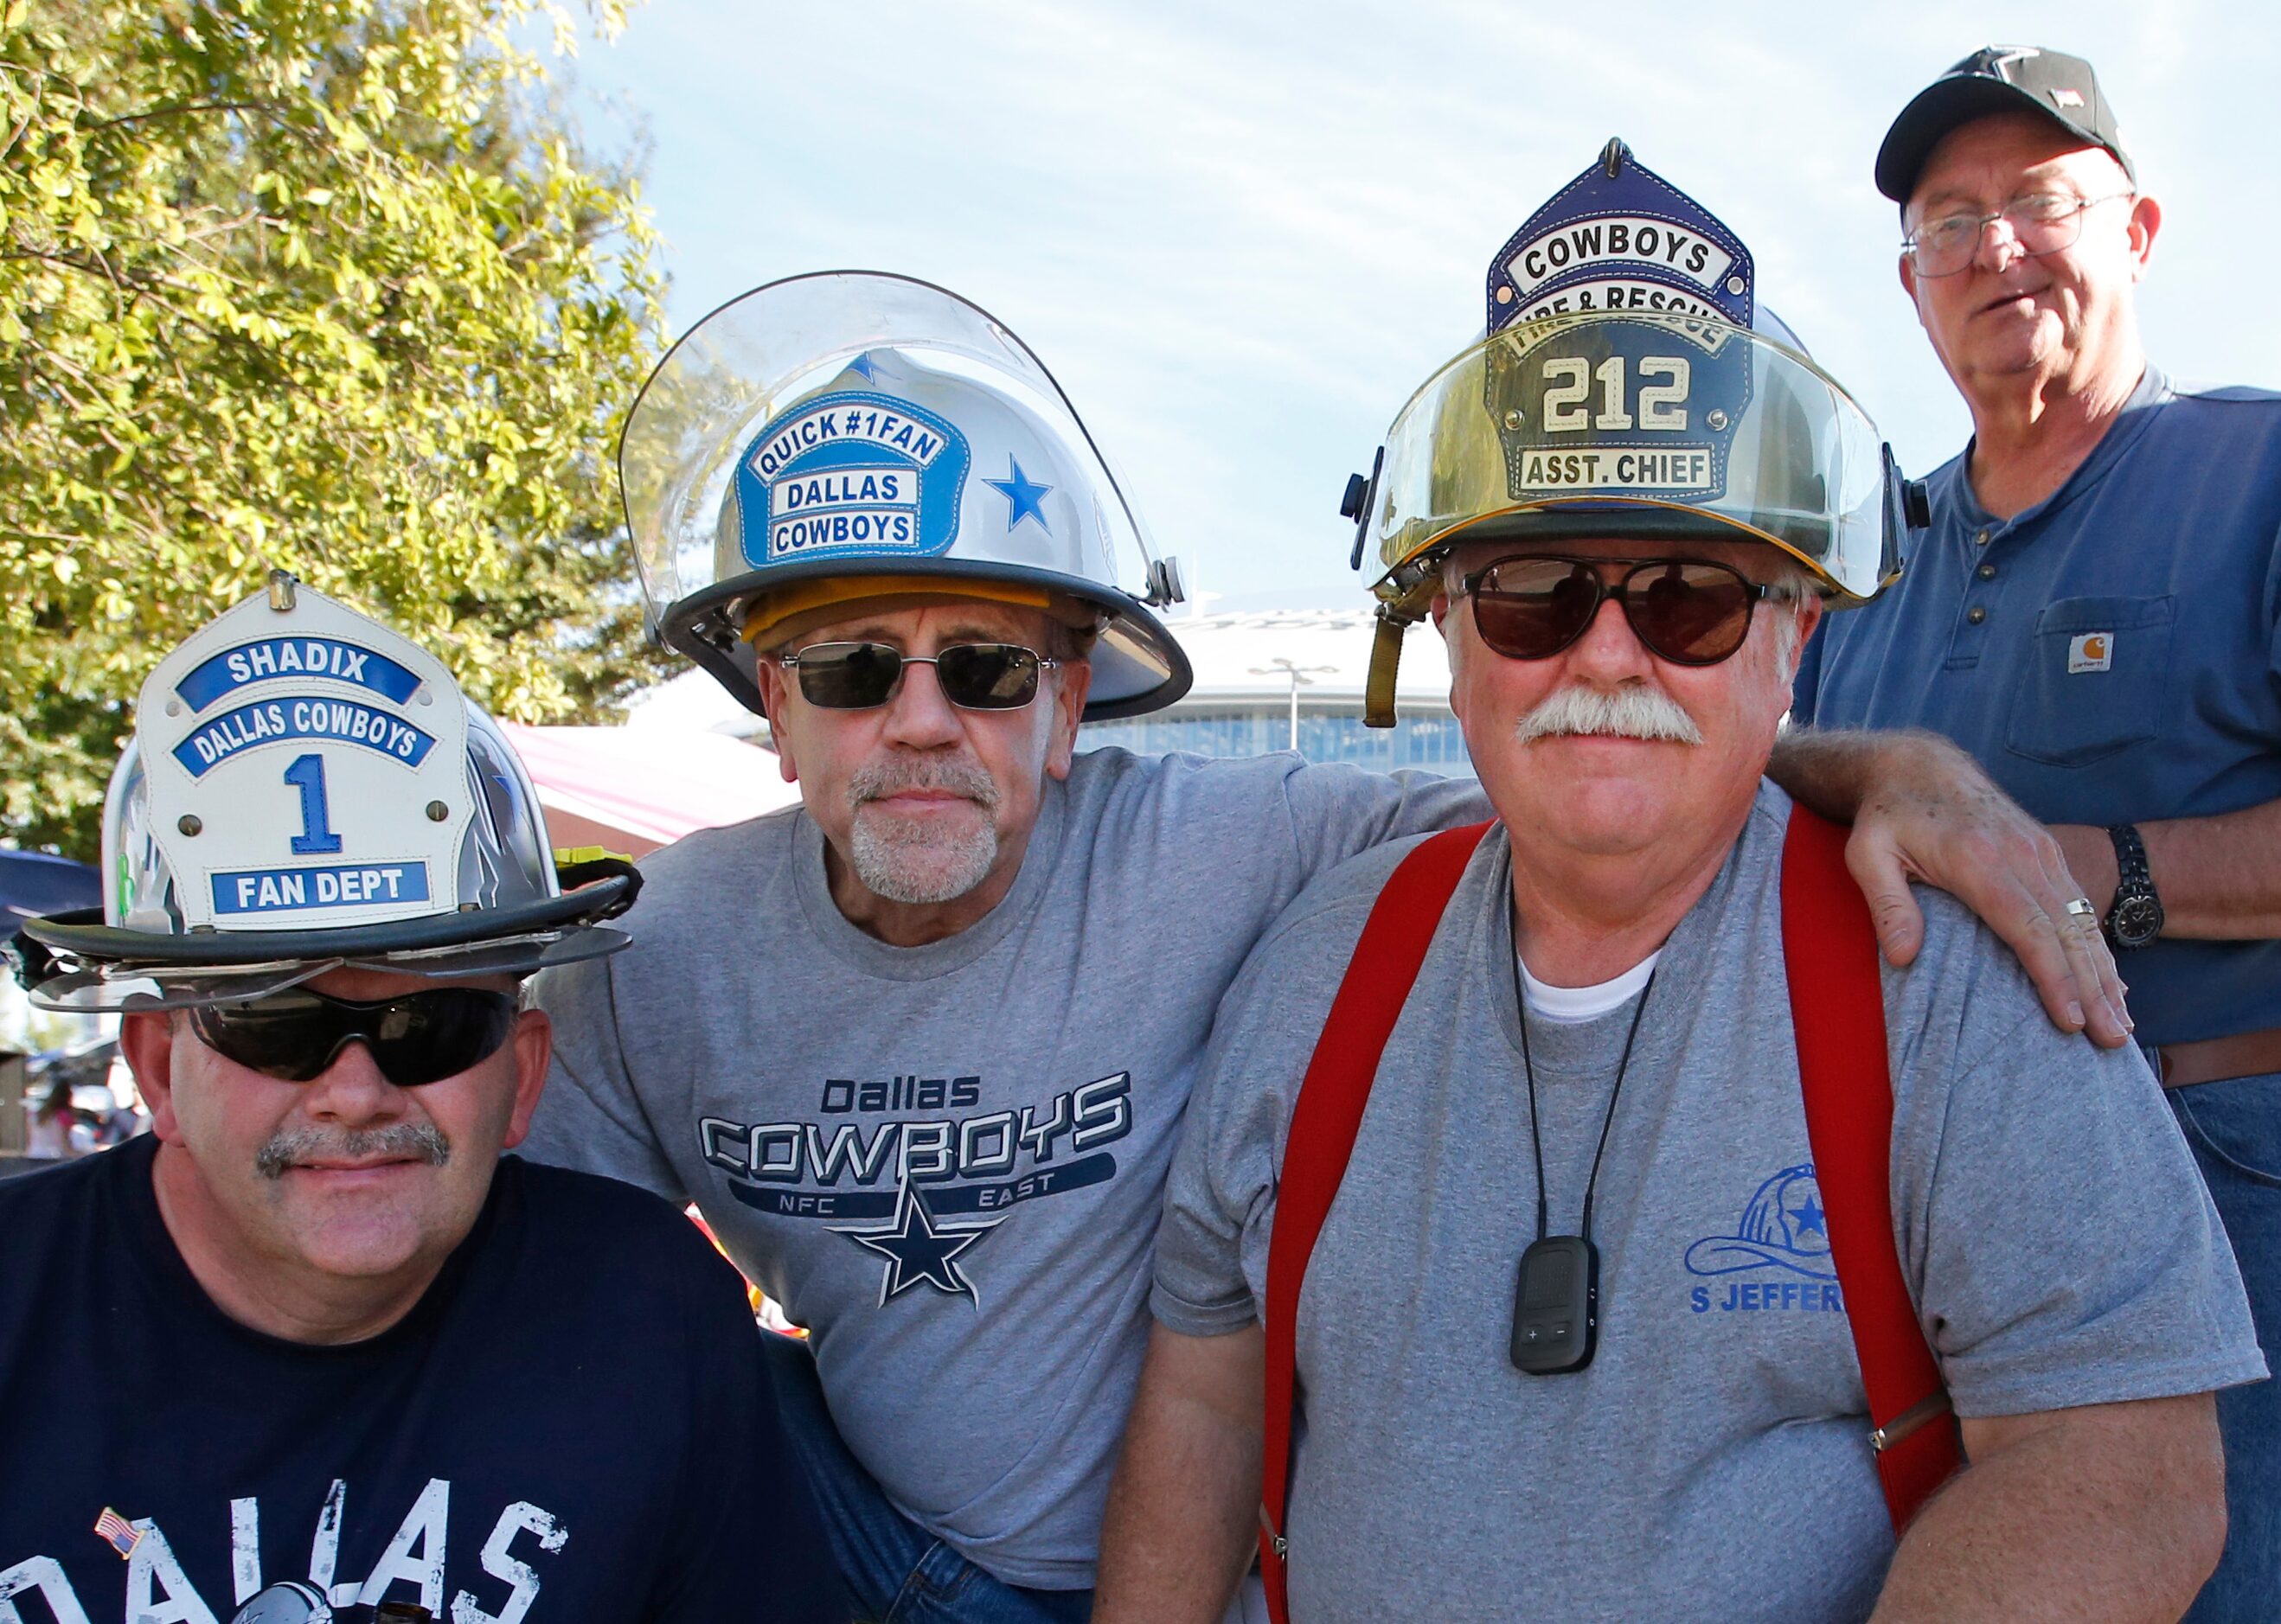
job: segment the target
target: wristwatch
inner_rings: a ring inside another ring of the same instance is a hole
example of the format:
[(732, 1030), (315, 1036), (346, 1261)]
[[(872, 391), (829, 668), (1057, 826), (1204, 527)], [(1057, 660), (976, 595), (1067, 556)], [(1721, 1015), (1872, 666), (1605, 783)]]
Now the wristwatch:
[(2104, 921), (2104, 932), (2117, 949), (2136, 949), (2148, 945), (2160, 935), (2165, 914), (2152, 879), (2144, 843), (2135, 825), (2124, 824), (2107, 828), (2117, 862), (2118, 883), (2112, 906)]

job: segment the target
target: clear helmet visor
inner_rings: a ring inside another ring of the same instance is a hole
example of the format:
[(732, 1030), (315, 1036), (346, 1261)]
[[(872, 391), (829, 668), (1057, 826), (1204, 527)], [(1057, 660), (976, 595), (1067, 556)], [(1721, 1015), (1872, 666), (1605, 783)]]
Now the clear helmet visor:
[(622, 494), (651, 625), (756, 709), (751, 650), (738, 645), (756, 604), (793, 600), (823, 579), (870, 574), (910, 581), (983, 580), (1090, 607), (1101, 622), (1087, 716), (1125, 714), (1170, 703), (1188, 682), (1185, 658), (1145, 605), (1176, 600), (1179, 588), (1092, 436), (1047, 368), (1019, 338), (979, 308), (930, 283), (876, 273), (835, 272), (792, 278), (753, 290), (708, 315), (676, 345), (649, 379), (628, 418), (618, 457)]
[(1898, 480), (1875, 425), (1844, 389), (1801, 353), (1751, 330), (1702, 317), (1639, 312), (1557, 316), (1516, 323), (1478, 343), (1440, 369), (1407, 403), (1389, 429), (1365, 524), (1386, 574), (1380, 595), (1401, 591), (1403, 566), (1459, 541), (1572, 535), (1740, 532), (1790, 552), (1841, 604), (1868, 599), (1898, 570)]

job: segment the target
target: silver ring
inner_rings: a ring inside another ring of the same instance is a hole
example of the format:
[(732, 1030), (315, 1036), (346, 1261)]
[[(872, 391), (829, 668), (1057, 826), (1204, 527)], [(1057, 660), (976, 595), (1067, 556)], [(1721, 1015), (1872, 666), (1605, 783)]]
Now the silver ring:
[(2067, 903), (2063, 911), (2068, 915), (2076, 918), (2090, 920), (2096, 919), (2097, 910), (2088, 897), (2080, 897)]

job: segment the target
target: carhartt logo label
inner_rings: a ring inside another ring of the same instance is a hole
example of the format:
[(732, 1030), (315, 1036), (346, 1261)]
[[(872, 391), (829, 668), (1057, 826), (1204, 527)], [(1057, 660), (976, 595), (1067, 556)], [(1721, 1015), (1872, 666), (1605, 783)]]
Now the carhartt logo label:
[(2067, 668), (2070, 674), (2107, 671), (2111, 668), (2114, 634), (2102, 631), (2078, 635), (2069, 641)]

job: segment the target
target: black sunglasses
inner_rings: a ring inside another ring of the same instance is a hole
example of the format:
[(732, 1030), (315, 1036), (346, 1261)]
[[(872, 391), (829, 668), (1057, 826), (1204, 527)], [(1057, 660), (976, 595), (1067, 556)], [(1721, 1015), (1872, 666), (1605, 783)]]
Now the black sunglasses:
[(810, 704), (831, 709), (868, 709), (885, 704), (896, 694), (906, 666), (932, 665), (945, 697), (959, 708), (981, 711), (1016, 710), (1029, 704), (1037, 694), (1040, 671), (1061, 664), (1021, 645), (996, 642), (949, 644), (932, 657), (911, 657), (887, 644), (871, 642), (834, 642), (816, 644), (777, 658), (782, 667), (796, 671), (802, 694)]
[(350, 1043), (363, 1042), (382, 1074), (396, 1087), (417, 1087), (463, 1073), (498, 1051), (514, 1029), (518, 1000), (509, 993), (483, 989), (449, 986), (372, 1002), (350, 1001), (296, 987), (243, 1004), (194, 1006), (188, 1011), (192, 1028), (207, 1046), (239, 1066), (282, 1081), (305, 1083), (324, 1074)]
[(1542, 555), (1501, 559), (1463, 579), (1462, 592), (1472, 599), (1476, 629), (1489, 649), (1510, 658), (1534, 660), (1550, 658), (1581, 640), (1609, 598), (1618, 601), (1633, 632), (1651, 653), (1673, 664), (1700, 666), (1723, 662), (1744, 646), (1755, 604), (1783, 589), (1751, 581), (1728, 565), (1701, 559), (1651, 558), (1631, 563), (1613, 586), (1605, 581), (1593, 560)]

